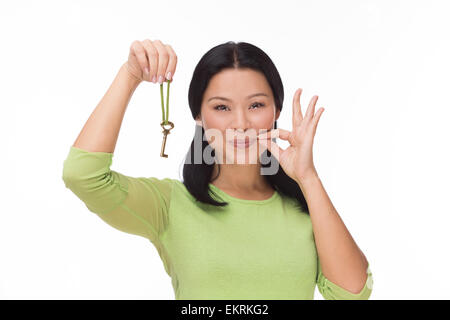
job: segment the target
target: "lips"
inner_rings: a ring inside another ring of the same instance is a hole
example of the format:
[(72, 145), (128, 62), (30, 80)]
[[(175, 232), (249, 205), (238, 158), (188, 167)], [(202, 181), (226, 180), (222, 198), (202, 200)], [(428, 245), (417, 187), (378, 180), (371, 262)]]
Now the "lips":
[(246, 139), (236, 139), (228, 141), (228, 143), (229, 143), (235, 147), (240, 148), (246, 148), (253, 144), (255, 141), (255, 139), (251, 139), (248, 137), (244, 138)]

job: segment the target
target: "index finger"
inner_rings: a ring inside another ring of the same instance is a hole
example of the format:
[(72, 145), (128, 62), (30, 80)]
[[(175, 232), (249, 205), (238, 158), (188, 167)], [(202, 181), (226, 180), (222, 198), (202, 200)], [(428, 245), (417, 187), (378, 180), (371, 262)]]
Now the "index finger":
[(173, 76), (175, 72), (177, 63), (177, 56), (174, 51), (172, 47), (170, 45), (166, 45), (166, 48), (169, 54), (169, 62), (167, 68), (166, 75), (166, 79), (169, 80), (173, 80)]

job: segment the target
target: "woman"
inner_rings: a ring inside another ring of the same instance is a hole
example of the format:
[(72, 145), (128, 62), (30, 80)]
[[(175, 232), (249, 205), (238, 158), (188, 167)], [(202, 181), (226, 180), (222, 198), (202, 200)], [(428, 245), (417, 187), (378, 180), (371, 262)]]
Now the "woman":
[[(314, 299), (315, 284), (325, 299), (368, 299), (372, 291), (372, 277), (367, 260), (352, 238), (324, 190), (313, 163), (312, 151), (313, 139), (323, 107), (315, 114), (316, 95), (312, 99), (303, 117), (300, 104), (301, 88), (294, 93), (292, 115), (293, 131), (278, 129), (276, 122), (282, 109), (284, 95), (282, 81), (272, 61), (262, 50), (251, 44), (228, 42), (214, 47), (203, 56), (194, 71), (189, 90), (189, 102), (193, 118), (196, 122), (196, 132), (184, 165), (182, 182), (175, 179), (148, 177), (130, 177), (110, 169), (117, 138), (127, 105), (136, 87), (143, 81), (159, 82), (172, 81), (178, 59), (172, 47), (157, 40), (147, 40), (133, 42), (127, 62), (123, 64), (112, 84), (84, 126), (64, 162), (63, 181), (86, 205), (88, 209), (119, 230), (147, 238), (154, 244), (172, 281), (176, 299)], [(285, 151), (275, 143), (275, 137), (288, 141), (290, 145)]]

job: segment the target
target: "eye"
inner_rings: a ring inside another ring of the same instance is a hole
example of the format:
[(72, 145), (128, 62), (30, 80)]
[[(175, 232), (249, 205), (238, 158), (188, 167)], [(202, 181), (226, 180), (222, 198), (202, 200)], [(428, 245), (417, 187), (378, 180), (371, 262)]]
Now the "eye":
[[(221, 108), (223, 107), (227, 108), (227, 106), (223, 105), (217, 105), (213, 108), (216, 110), (220, 111), (224, 111), (225, 110)], [(265, 104), (257, 102), (251, 105), (251, 108), (255, 106), (257, 106), (259, 108), (265, 106)]]
[(220, 109), (220, 107), (227, 107), (224, 105), (218, 105), (213, 108), (216, 110), (222, 111), (224, 109)]
[(262, 103), (257, 102), (257, 103), (252, 104), (252, 106), (256, 106), (254, 105), (258, 106), (259, 107), (257, 108), (262, 107), (265, 105)]

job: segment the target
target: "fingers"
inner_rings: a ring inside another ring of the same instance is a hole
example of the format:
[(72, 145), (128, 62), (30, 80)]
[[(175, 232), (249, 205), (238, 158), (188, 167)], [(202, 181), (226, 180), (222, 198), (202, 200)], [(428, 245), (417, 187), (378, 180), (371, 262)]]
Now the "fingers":
[(159, 60), (158, 55), (158, 51), (153, 43), (148, 39), (144, 39), (146, 40), (142, 41), (142, 46), (145, 48), (147, 57), (148, 63), (150, 66), (150, 71), (148, 77), (148, 81), (152, 81), (156, 84)]
[(169, 60), (169, 55), (166, 48), (162, 43), (160, 40), (155, 40), (153, 43), (156, 48), (158, 52), (158, 68), (156, 76), (158, 83), (162, 84), (165, 79), (165, 71), (166, 71)]
[(174, 51), (172, 47), (170, 45), (166, 45), (166, 48), (169, 54), (169, 61), (166, 72), (166, 79), (168, 80), (172, 80), (176, 69), (177, 63), (177, 56)]
[(324, 109), (323, 107), (319, 109), (315, 115), (313, 119), (313, 134), (315, 135), (318, 123), (321, 116), (324, 111)]
[(177, 63), (177, 56), (175, 52), (171, 46), (163, 44), (160, 40), (156, 40), (152, 41), (147, 39), (143, 41), (142, 40), (142, 44), (137, 41), (141, 45), (136, 47), (143, 47), (140, 51), (144, 51), (146, 55), (146, 58), (141, 58), (142, 62), (139, 63), (148, 67), (149, 67), (149, 73), (146, 77), (146, 80), (149, 81), (161, 83), (167, 80), (173, 81), (173, 77), (176, 69)]
[(303, 90), (300, 87), (295, 93), (293, 99), (292, 117), (293, 121), (293, 128), (294, 128), (300, 125), (302, 120), (303, 120), (302, 111), (301, 113), (300, 97)]
[(266, 140), (274, 138), (279, 138), (285, 140), (289, 140), (291, 132), (290, 131), (279, 128), (277, 128), (257, 135), (257, 138), (261, 140)]
[(146, 75), (144, 71), (148, 66), (148, 60), (146, 54), (146, 52), (140, 41), (135, 40), (131, 45), (130, 49), (136, 58), (137, 61), (142, 71), (143, 77), (144, 79)]
[(311, 98), (306, 114), (305, 113), (305, 118), (308, 118), (308, 120), (312, 120), (311, 119), (315, 112), (315, 106), (319, 96), (315, 95)]

